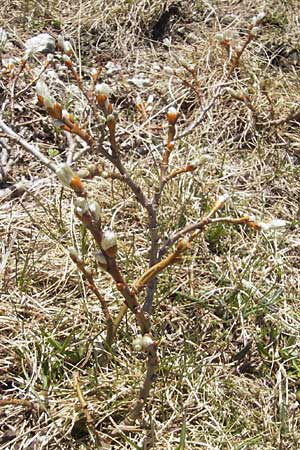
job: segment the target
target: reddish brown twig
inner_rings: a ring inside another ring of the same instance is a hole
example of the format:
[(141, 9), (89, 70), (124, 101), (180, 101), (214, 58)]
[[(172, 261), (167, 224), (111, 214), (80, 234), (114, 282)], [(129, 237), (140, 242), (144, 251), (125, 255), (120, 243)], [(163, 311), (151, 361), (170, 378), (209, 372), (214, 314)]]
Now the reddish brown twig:
[(108, 305), (105, 299), (101, 294), (98, 289), (94, 281), (93, 275), (90, 271), (86, 269), (84, 262), (78, 255), (75, 249), (70, 249), (69, 254), (72, 260), (77, 266), (80, 271), (81, 271), (85, 278), (88, 282), (88, 286), (98, 299), (100, 303), (103, 314), (106, 321), (106, 331), (107, 333), (105, 342), (108, 346), (110, 348), (112, 344), (114, 336), (113, 323), (109, 310)]

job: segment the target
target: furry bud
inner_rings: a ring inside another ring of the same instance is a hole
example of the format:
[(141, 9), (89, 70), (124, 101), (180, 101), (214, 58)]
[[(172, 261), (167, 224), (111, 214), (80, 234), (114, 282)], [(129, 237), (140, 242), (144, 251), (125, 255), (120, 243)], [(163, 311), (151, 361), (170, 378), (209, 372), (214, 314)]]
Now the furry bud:
[(216, 33), (215, 35), (215, 39), (219, 42), (221, 42), (225, 40), (225, 36), (224, 34), (219, 32), (220, 33)]
[(86, 199), (82, 198), (76, 198), (74, 202), (75, 208), (75, 212), (77, 216), (81, 217), (88, 212), (89, 208), (89, 205)]
[(147, 349), (150, 345), (152, 345), (154, 341), (153, 340), (149, 335), (145, 334), (142, 338), (142, 344), (143, 348)]
[(107, 108), (107, 106), (109, 103), (108, 98), (111, 92), (111, 90), (109, 86), (105, 83), (100, 83), (102, 84), (96, 84), (95, 89), (96, 98), (99, 105), (102, 109), (105, 108)]
[(56, 171), (56, 174), (60, 181), (66, 186), (70, 188), (75, 192), (78, 194), (83, 194), (84, 192), (84, 187), (81, 181), (79, 176), (75, 173), (69, 165), (65, 163), (64, 163), (60, 165)]
[(170, 107), (168, 110), (167, 115), (167, 119), (169, 124), (171, 125), (175, 125), (179, 116), (179, 114), (178, 110), (174, 107)]
[(95, 201), (91, 201), (89, 204), (89, 209), (93, 216), (96, 222), (100, 222), (101, 216), (101, 209), (99, 204)]
[(225, 194), (220, 196), (219, 196), (217, 200), (217, 202), (219, 202), (221, 204), (225, 204), (225, 203), (229, 198), (230, 197), (229, 194)]
[(251, 31), (252, 36), (256, 36), (255, 37), (258, 35), (259, 31), (259, 27), (253, 27)]
[(262, 12), (257, 15), (258, 16), (253, 17), (251, 23), (252, 21), (253, 26), (255, 26), (261, 22), (265, 16), (265, 14), (266, 13)]
[(70, 183), (70, 186), (73, 191), (78, 194), (83, 194), (84, 192), (84, 187), (79, 176), (75, 174)]
[(111, 93), (111, 89), (106, 83), (96, 84), (95, 91), (96, 95), (103, 95), (108, 98)]
[(56, 171), (56, 174), (60, 181), (65, 185), (69, 187), (72, 179), (75, 175), (75, 174), (72, 169), (68, 164), (64, 163), (60, 165)]
[(289, 222), (279, 219), (274, 219), (268, 222), (258, 222), (257, 224), (261, 230), (266, 231), (273, 229), (283, 228), (289, 225)]
[(43, 80), (39, 80), (36, 84), (36, 92), (39, 102), (47, 108), (52, 108), (55, 102), (54, 98), (52, 97), (51, 96), (48, 87), (44, 81)]
[(75, 247), (69, 247), (68, 250), (70, 256), (73, 261), (75, 261), (79, 259), (79, 255)]
[(117, 241), (116, 234), (111, 230), (105, 230), (103, 233), (101, 241), (101, 246), (104, 252), (110, 257), (115, 257), (117, 253)]
[(72, 52), (72, 47), (70, 42), (68, 41), (64, 41), (64, 45), (63, 50), (64, 48), (64, 53), (69, 56), (71, 56)]
[(95, 254), (95, 258), (99, 266), (104, 270), (108, 269), (107, 268), (107, 261), (102, 251), (100, 250), (98, 250)]
[(135, 338), (133, 342), (133, 346), (134, 350), (139, 352), (140, 351), (141, 351), (143, 346), (142, 341), (142, 337), (138, 337), (136, 338)]

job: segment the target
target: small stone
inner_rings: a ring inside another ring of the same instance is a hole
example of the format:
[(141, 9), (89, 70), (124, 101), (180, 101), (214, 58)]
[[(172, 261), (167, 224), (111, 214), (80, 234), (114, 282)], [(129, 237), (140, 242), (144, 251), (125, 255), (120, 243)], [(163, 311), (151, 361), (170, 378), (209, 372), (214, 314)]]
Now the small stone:
[(55, 39), (47, 33), (42, 33), (30, 39), (28, 39), (25, 43), (26, 53), (32, 54), (40, 52), (44, 54), (54, 53), (56, 46)]
[(154, 63), (152, 66), (153, 71), (160, 72), (162, 70), (160, 65), (158, 63)]
[(121, 71), (121, 66), (110, 61), (105, 66), (107, 72), (106, 72), (108, 76), (112, 75)]
[(128, 79), (128, 82), (134, 85), (139, 88), (143, 89), (145, 87), (150, 85), (150, 79), (146, 78), (144, 78), (141, 76), (139, 77), (135, 77)]
[(165, 38), (164, 40), (163, 38), (163, 46), (167, 49), (169, 49), (171, 46), (171, 40), (169, 38)]

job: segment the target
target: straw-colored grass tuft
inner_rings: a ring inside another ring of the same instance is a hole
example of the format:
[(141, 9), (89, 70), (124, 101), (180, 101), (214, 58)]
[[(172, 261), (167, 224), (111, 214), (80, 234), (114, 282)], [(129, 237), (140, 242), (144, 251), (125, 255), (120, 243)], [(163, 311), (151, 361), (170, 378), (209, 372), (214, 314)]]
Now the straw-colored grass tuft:
[[(222, 83), (227, 85), (199, 125), (176, 143), (170, 165), (174, 169), (196, 159), (202, 161), (196, 172), (182, 174), (169, 182), (163, 194), (159, 233), (164, 237), (194, 222), (210, 210), (215, 198), (228, 192), (230, 199), (219, 214), (237, 217), (248, 213), (259, 221), (277, 218), (288, 222), (287, 228), (259, 232), (239, 225), (215, 224), (196, 240), (180, 264), (173, 265), (160, 275), (152, 319), (152, 330), (158, 342), (160, 361), (156, 379), (141, 418), (130, 429), (115, 431), (133, 404), (145, 372), (145, 363), (133, 349), (133, 339), (140, 333), (132, 314), (128, 313), (119, 330), (109, 366), (100, 364), (106, 325), (100, 305), (65, 250), (74, 245), (83, 255), (114, 315), (123, 300), (108, 275), (97, 270), (93, 259), (95, 244), (75, 217), (72, 197), (47, 170), (2, 133), (0, 137), (0, 153), (8, 141), (16, 160), (0, 190), (0, 449), (97, 449), (74, 385), (74, 373), (78, 374), (80, 387), (100, 436), (114, 449), (297, 450), (300, 439), (299, 291), (300, 285), (299, 223), (300, 175), (299, 86), (298, 1), (269, 0), (257, 38), (249, 44), (232, 76), (226, 78), (229, 69), (226, 51), (214, 37), (221, 32), (236, 43), (245, 36), (248, 22), (262, 9), (258, 1), (169, 2), (125, 1), (82, 1), (77, 4), (47, 2), (47, 16), (43, 2), (7, 2), (0, 6), (0, 25), (8, 30), (10, 43), (2, 55), (3, 67), (9, 57), (22, 57), (24, 40), (42, 31), (68, 35), (78, 55), (77, 64), (84, 75), (93, 63), (102, 65), (101, 77), (113, 88), (113, 100), (119, 113), (118, 132), (124, 164), (148, 194), (157, 182), (157, 171), (166, 136), (165, 113), (171, 104), (180, 110), (178, 133), (197, 120)], [(90, 194), (101, 203), (103, 221), (117, 232), (119, 248), (118, 260), (130, 283), (143, 274), (149, 250), (146, 214), (125, 184), (100, 177), (86, 181)], [(54, 131), (44, 112), (35, 103), (32, 88), (12, 102), (6, 76), (0, 78), (0, 93), (6, 119), (15, 130), (58, 164), (67, 158), (70, 141)], [(80, 91), (70, 89), (73, 79), (63, 71), (63, 85), (50, 75), (52, 90), (93, 130), (96, 125)], [(99, 161), (98, 154), (85, 154), (76, 164), (78, 169)], [(25, 193), (14, 198), (8, 187), (23, 179)], [(146, 119), (134, 107), (138, 96), (146, 106)], [(167, 23), (158, 28), (163, 13)], [(244, 102), (237, 98), (241, 93), (248, 98)]]

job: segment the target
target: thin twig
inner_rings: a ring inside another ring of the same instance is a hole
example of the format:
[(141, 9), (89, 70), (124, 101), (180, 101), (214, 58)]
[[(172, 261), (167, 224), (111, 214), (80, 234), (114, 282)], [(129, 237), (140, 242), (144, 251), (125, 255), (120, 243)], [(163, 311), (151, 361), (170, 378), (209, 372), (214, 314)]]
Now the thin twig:
[(81, 389), (79, 375), (76, 371), (73, 375), (73, 382), (74, 388), (77, 394), (81, 407), (86, 419), (87, 425), (91, 433), (94, 437), (97, 448), (102, 449), (104, 444), (103, 443), (98, 432), (95, 427), (94, 421), (88, 407), (88, 404), (85, 399)]
[(13, 165), (18, 161), (18, 157), (13, 158), (12, 156), (11, 158), (11, 147), (8, 146), (3, 139), (0, 139), (0, 147), (1, 151), (0, 160), (0, 183), (6, 182), (8, 178), (9, 180), (9, 173)]
[(202, 231), (211, 221), (212, 216), (224, 205), (225, 199), (220, 197), (215, 203), (208, 214), (202, 218), (194, 224), (187, 225), (185, 228), (179, 231), (168, 238), (167, 238), (165, 242), (159, 251), (159, 261), (166, 252), (166, 250), (181, 238), (182, 238), (189, 233), (194, 232), (192, 231), (198, 230)]
[[(248, 215), (238, 218), (227, 217), (219, 218), (211, 218), (224, 204), (224, 198), (220, 198), (215, 203), (208, 215), (196, 224), (186, 228), (193, 233), (187, 239), (183, 239), (179, 241), (175, 250), (168, 256), (149, 269), (134, 283), (133, 288), (136, 293), (140, 292), (152, 279), (156, 279), (157, 275), (170, 265), (181, 260), (181, 254), (191, 247), (192, 241), (205, 229), (206, 225), (213, 223), (219, 223), (246, 224), (255, 228), (256, 224), (252, 222)], [(139, 416), (146, 402), (153, 382), (155, 378), (155, 374), (158, 365), (157, 348), (157, 343), (153, 342), (147, 350), (147, 354), (148, 358), (147, 363), (147, 370), (144, 382), (139, 394), (139, 396), (132, 409), (124, 421), (125, 425), (133, 423)]]
[(287, 123), (295, 121), (296, 122), (300, 122), (300, 110), (296, 110), (298, 111), (293, 111), (289, 113), (287, 117), (281, 119), (273, 120), (269, 122), (269, 125), (273, 125), (277, 126)]
[(63, 135), (64, 134), (66, 138), (68, 143), (68, 147), (66, 163), (69, 165), (71, 165), (72, 164), (74, 160), (74, 156), (76, 147), (76, 144), (73, 138), (72, 134), (69, 133), (65, 131), (63, 131)]
[(46, 59), (46, 60), (42, 69), (36, 77), (27, 85), (24, 88), (17, 92), (14, 96), (14, 98), (18, 98), (21, 95), (28, 91), (32, 86), (36, 84), (36, 83), (40, 78), (43, 73), (44, 73), (51, 63), (51, 61)]
[(43, 179), (31, 180), (23, 180), (9, 186), (5, 188), (0, 190), (0, 200), (1, 202), (4, 198), (6, 201), (9, 200), (19, 197), (25, 193), (27, 193), (31, 190), (33, 190), (37, 188), (41, 188), (43, 186), (48, 182), (49, 184), (50, 180), (49, 178), (41, 178)]
[(28, 400), (22, 399), (0, 399), (0, 407), (3, 406), (13, 405), (14, 406), (22, 406), (26, 407), (35, 408), (36, 406), (34, 403), (34, 402)]
[(174, 178), (181, 174), (194, 171), (197, 169), (197, 165), (191, 164), (189, 164), (185, 166), (177, 169), (175, 169), (166, 177), (166, 181), (169, 181)]
[(56, 172), (57, 166), (38, 150), (38, 148), (30, 144), (16, 133), (8, 126), (3, 122), (1, 118), (0, 119), (0, 128), (6, 133), (8, 138), (12, 138), (12, 139), (23, 147), (23, 149), (30, 153), (44, 165), (50, 169), (51, 171)]
[(124, 298), (127, 306), (133, 312), (140, 327), (142, 334), (149, 333), (150, 329), (150, 321), (148, 316), (142, 309), (137, 300), (135, 292), (128, 286), (117, 264), (115, 257), (112, 257), (107, 254), (102, 247), (102, 237), (103, 233), (99, 226), (94, 222), (93, 217), (89, 211), (87, 211), (82, 215), (76, 215), (87, 228), (93, 236), (97, 245), (105, 257), (107, 264), (106, 271), (110, 274), (114, 281), (117, 288)]
[(105, 343), (110, 348), (112, 344), (114, 336), (113, 323), (108, 307), (108, 305), (105, 299), (101, 294), (98, 289), (94, 281), (92, 273), (88, 270), (86, 268), (83, 260), (78, 257), (77, 255), (70, 252), (70, 256), (73, 262), (77, 265), (78, 269), (82, 272), (85, 278), (88, 282), (88, 286), (98, 299), (100, 303), (103, 314), (106, 321), (106, 327), (107, 334), (106, 338)]
[(180, 256), (189, 246), (189, 242), (181, 240), (178, 244), (175, 250), (169, 255), (151, 267), (133, 284), (133, 288), (136, 293), (140, 292), (150, 281), (150, 280), (154, 278), (166, 268), (171, 265), (181, 260)]
[[(178, 118), (178, 113), (176, 110), (169, 115), (167, 113), (168, 125), (168, 133), (167, 140), (160, 164), (160, 175), (159, 184), (154, 193), (151, 205), (151, 210), (149, 213), (149, 225), (151, 241), (149, 256), (149, 268), (153, 267), (157, 263), (158, 259), (159, 237), (158, 232), (157, 211), (164, 188), (167, 182), (166, 174), (169, 167), (169, 159), (174, 146), (174, 140), (176, 133), (176, 122)], [(157, 285), (157, 281), (155, 277), (149, 281), (145, 301), (143, 307), (144, 311), (150, 314), (152, 309), (153, 300)]]
[(146, 404), (152, 384), (155, 381), (158, 364), (157, 347), (157, 343), (154, 341), (147, 349), (147, 368), (146, 375), (137, 400), (125, 419), (120, 425), (122, 429), (122, 425), (127, 426), (133, 424), (140, 415), (142, 411)]
[(206, 107), (203, 108), (200, 115), (184, 130), (176, 135), (175, 140), (179, 140), (188, 135), (198, 126), (203, 122), (206, 117), (208, 113), (214, 106), (216, 102), (221, 95), (224, 88), (226, 87), (227, 83), (225, 84), (220, 85), (216, 88), (216, 92), (212, 98), (209, 102)]

